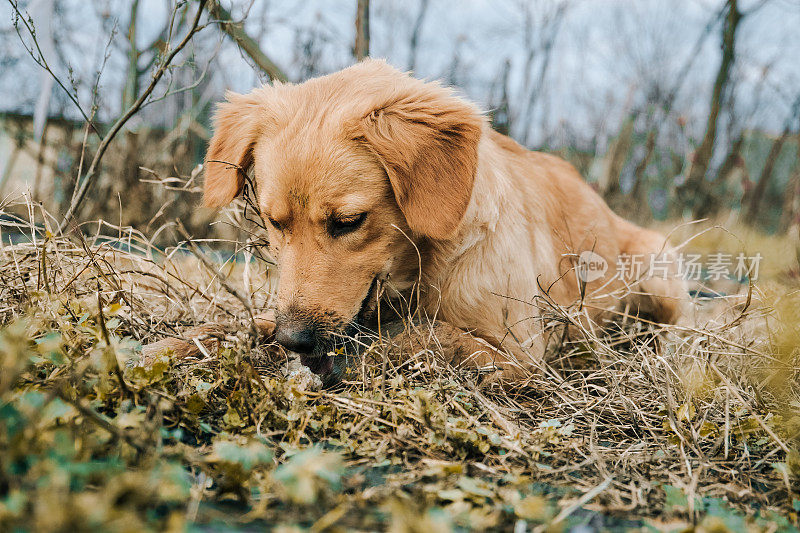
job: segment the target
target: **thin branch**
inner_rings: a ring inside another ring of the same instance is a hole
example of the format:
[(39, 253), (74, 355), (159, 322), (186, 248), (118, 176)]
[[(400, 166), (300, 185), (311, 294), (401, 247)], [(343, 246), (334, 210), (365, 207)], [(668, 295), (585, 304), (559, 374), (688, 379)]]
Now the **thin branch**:
[(250, 57), (261, 70), (265, 72), (270, 79), (284, 82), (288, 81), (288, 77), (261, 49), (257, 41), (245, 32), (242, 23), (238, 23), (233, 21), (230, 13), (221, 6), (217, 0), (212, 0), (205, 6), (211, 16), (218, 21), (220, 29), (228, 35), (237, 45), (240, 49)]
[[(85, 120), (91, 127), (94, 132), (99, 135), (99, 130), (95, 125), (90, 117), (86, 114), (77, 98), (77, 94), (73, 94), (55, 74), (50, 67), (40, 47), (35, 31), (32, 20), (25, 17), (19, 9), (17, 0), (8, 0), (14, 11), (14, 17), (13, 24), (23, 46), (33, 60), (52, 77), (57, 84), (61, 87), (68, 97), (75, 105)], [(20, 19), (31, 37), (35, 51), (25, 43), (19, 30), (19, 23)]]
[(55, 390), (56, 395), (63, 401), (71, 405), (83, 416), (88, 420), (111, 434), (114, 438), (123, 440), (140, 453), (143, 453), (145, 449), (142, 445), (135, 441), (129, 433), (116, 426), (105, 417), (89, 406), (86, 405), (78, 399), (74, 399), (65, 391), (60, 387)]
[(176, 220), (176, 226), (178, 231), (183, 237), (192, 252), (197, 258), (217, 279), (223, 288), (240, 301), (247, 312), (249, 316), (253, 343), (257, 342), (260, 336), (256, 324), (255, 313), (249, 295), (244, 294), (228, 283), (225, 276), (216, 267), (202, 252), (197, 246), (183, 225), (180, 220)]
[(137, 113), (154, 89), (169, 67), (175, 57), (189, 42), (196, 33), (205, 27), (199, 24), (206, 0), (200, 0), (195, 18), (189, 30), (183, 39), (166, 57), (154, 75), (149, 85), (128, 110), (117, 120), (103, 139), (77, 192), (58, 228), (58, 233), (62, 233), (78, 209), (95, 177), (101, 160), (112, 140), (132, 116)]

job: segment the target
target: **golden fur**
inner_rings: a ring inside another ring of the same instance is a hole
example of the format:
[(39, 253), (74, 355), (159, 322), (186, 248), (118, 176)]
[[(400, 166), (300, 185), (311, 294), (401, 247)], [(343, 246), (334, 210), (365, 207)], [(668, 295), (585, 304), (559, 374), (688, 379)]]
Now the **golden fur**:
[[(613, 213), (570, 164), (552, 155), (528, 151), (509, 138), (491, 130), (484, 115), (475, 106), (437, 84), (420, 81), (378, 60), (367, 60), (342, 71), (302, 83), (265, 86), (245, 95), (230, 93), (215, 115), (215, 131), (206, 159), (205, 206), (220, 207), (232, 201), (242, 190), (246, 172), (253, 172), (258, 206), (269, 228), (270, 249), (277, 261), (280, 279), (276, 302), (277, 330), (311, 320), (322, 333), (345, 331), (362, 313), (375, 311), (374, 280), (396, 297), (412, 300), (414, 284), (421, 280), (420, 310), (430, 319), (489, 342), (463, 356), (478, 365), (497, 363), (505, 377), (517, 378), (534, 369), (544, 353), (541, 304), (550, 301), (566, 307), (580, 301), (585, 320), (599, 320), (602, 313), (627, 306), (632, 314), (645, 314), (662, 323), (676, 320), (684, 293), (683, 285), (672, 277), (637, 280), (612, 279), (619, 254), (668, 254), (662, 235), (635, 226)], [(605, 277), (583, 285), (575, 271), (580, 253), (592, 250), (611, 265)], [(330, 229), (335, 220), (351, 221), (366, 212), (363, 224), (350, 233), (333, 237)]]

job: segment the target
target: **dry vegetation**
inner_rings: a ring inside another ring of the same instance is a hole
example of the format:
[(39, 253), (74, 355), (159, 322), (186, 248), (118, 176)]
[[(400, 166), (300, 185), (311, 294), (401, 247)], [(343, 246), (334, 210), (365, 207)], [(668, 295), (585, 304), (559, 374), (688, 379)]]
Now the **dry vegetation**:
[[(524, 389), (502, 391), (481, 385), (479, 376), (447, 367), (435, 340), (417, 353), (400, 353), (376, 339), (362, 357), (351, 358), (342, 384), (314, 391), (285, 376), (283, 356), (275, 346), (255, 346), (249, 334), (249, 313), (269, 307), (268, 265), (260, 261), (201, 263), (186, 246), (160, 251), (134, 230), (116, 228), (117, 238), (53, 235), (53, 221), (29, 203), (29, 220), (4, 218), (0, 268), (0, 529), (73, 530), (181, 529), (187, 526), (332, 530), (450, 531), (455, 530), (559, 530), (582, 524), (616, 530), (646, 527), (672, 531), (693, 525), (697, 531), (796, 530), (800, 463), (798, 401), (799, 294), (789, 289), (794, 271), (784, 265), (769, 271), (769, 278), (747, 295), (699, 302), (696, 316), (686, 326), (665, 328), (629, 322), (603, 332), (586, 330), (555, 343), (548, 367)], [(231, 326), (217, 352), (177, 363), (164, 356), (146, 367), (137, 366), (141, 345), (210, 320)], [(727, 246), (705, 233), (689, 245), (698, 248)], [(572, 320), (568, 310), (552, 309), (554, 324)]]
[[(687, 4), (612, 2), (594, 14), (591, 1), (485, 3), (483, 10), (508, 10), (519, 26), (473, 24), (470, 8), (450, 19), (454, 6), (440, 2), (383, 2), (371, 14), (368, 0), (353, 2), (353, 60), (370, 54), (370, 26), (383, 29), (371, 47), (392, 60), (428, 78), (443, 78), (484, 103), (496, 130), (510, 133), (525, 145), (559, 151), (578, 166), (615, 210), (639, 221), (731, 216), (726, 229), (708, 224), (684, 224), (671, 234), (687, 253), (762, 253), (759, 282), (750, 287), (730, 280), (699, 288), (706, 296), (679, 327), (626, 321), (600, 330), (575, 320), (574, 309), (548, 307), (553, 330), (549, 361), (527, 386), (502, 391), (479, 375), (447, 366), (448, 354), (432, 335), (429, 345), (410, 354), (384, 339), (362, 337), (363, 355), (347, 357), (342, 383), (315, 388), (277, 346), (255, 342), (250, 319), (271, 306), (270, 263), (241, 213), (216, 226), (195, 205), (209, 117), (224, 88), (254, 67), (260, 79), (301, 81), (349, 64), (350, 53), (340, 50), (348, 35), (335, 21), (347, 2), (328, 2), (313, 18), (272, 2), (234, 2), (230, 13), (216, 0), (170, 2), (164, 20), (137, 0), (121, 2), (115, 15), (101, 2), (10, 2), (11, 26), (0, 28), (2, 59), (16, 84), (31, 85), (25, 64), (44, 69), (84, 123), (47, 119), (46, 106), (3, 115), (10, 151), (0, 176), (0, 531), (280, 530), (505, 531), (685, 530), (706, 531), (797, 531), (800, 524), (800, 215), (800, 102), (794, 69), (790, 5), (769, 0), (708, 2), (701, 15), (687, 18)], [(201, 344), (198, 357), (177, 361), (166, 354), (144, 363), (141, 347), (206, 323), (223, 324), (220, 341)], [(294, 31), (293, 53), (270, 59), (275, 31)], [(76, 62), (98, 52), (63, 36), (96, 35), (107, 45), (96, 61)], [(9, 203), (8, 194), (16, 171), (34, 199)], [(588, 71), (597, 62), (609, 84), (588, 85), (574, 73)], [(188, 234), (244, 240), (187, 243)], [(136, 27), (159, 30), (157, 39), (142, 43)], [(553, 74), (574, 72), (565, 93)], [(597, 31), (610, 50), (583, 39)], [(558, 334), (563, 323), (575, 326), (570, 338)], [(766, 236), (750, 227), (777, 230), (782, 236)], [(712, 47), (721, 57), (701, 61)]]

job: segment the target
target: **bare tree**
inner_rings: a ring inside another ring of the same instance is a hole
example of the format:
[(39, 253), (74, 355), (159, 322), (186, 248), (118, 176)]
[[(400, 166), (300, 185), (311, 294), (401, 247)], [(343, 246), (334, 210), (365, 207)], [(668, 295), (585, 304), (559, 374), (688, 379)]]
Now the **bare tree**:
[(418, 9), (409, 44), (409, 51), (408, 70), (412, 71), (415, 70), (417, 62), (417, 56), (420, 34), (429, 6), (429, 0), (420, 0)]
[(691, 206), (694, 212), (702, 209), (702, 205), (709, 201), (709, 193), (706, 178), (710, 162), (713, 155), (716, 141), (719, 116), (723, 98), (735, 60), (735, 54), (736, 34), (743, 16), (738, 7), (738, 0), (727, 0), (725, 6), (725, 16), (722, 31), (722, 57), (712, 90), (708, 116), (704, 135), (702, 140), (692, 157), (691, 164), (684, 183), (677, 191), (686, 206)]
[(322, 17), (318, 12), (313, 25), (306, 27), (298, 27), (295, 31), (293, 61), (298, 69), (300, 80), (305, 80), (318, 75), (325, 70), (320, 63), (323, 55), (325, 40), (326, 41), (322, 28)]
[(68, 208), (58, 227), (58, 233), (62, 233), (67, 227), (83, 201), (89, 188), (95, 180), (100, 169), (100, 164), (110, 144), (125, 125), (139, 110), (152, 93), (156, 86), (176, 57), (186, 46), (197, 32), (204, 28), (200, 23), (201, 16), (204, 9), (205, 0), (199, 0), (195, 16), (183, 39), (172, 48), (168, 54), (162, 58), (158, 68), (154, 73), (149, 84), (132, 105), (125, 110), (105, 135), (100, 143), (88, 168), (82, 180), (77, 176), (75, 192)]
[(620, 176), (631, 148), (636, 116), (635, 112), (625, 115), (616, 138), (611, 142), (608, 150), (602, 161), (602, 166), (598, 182), (599, 191), (612, 208), (619, 208), (621, 193)]
[[(800, 134), (796, 139), (796, 157), (794, 170), (790, 178), (785, 194), (779, 230), (785, 232), (793, 230), (797, 239), (798, 228), (800, 228)], [(798, 260), (800, 263), (800, 246), (798, 246)]]
[(257, 40), (246, 33), (242, 23), (238, 23), (233, 21), (230, 13), (221, 6), (217, 0), (212, 0), (207, 3), (207, 8), (211, 16), (220, 22), (220, 27), (238, 46), (270, 79), (285, 82), (288, 78), (282, 69), (277, 66), (262, 50)]
[(702, 30), (684, 63), (674, 76), (674, 81), (669, 89), (664, 90), (659, 82), (651, 83), (647, 100), (650, 104), (645, 115), (645, 129), (647, 133), (642, 154), (636, 163), (633, 171), (634, 181), (630, 196), (630, 206), (637, 210), (647, 205), (646, 198), (646, 172), (651, 164), (657, 148), (660, 135), (664, 130), (678, 95), (689, 77), (688, 75), (706, 40), (725, 12), (723, 8), (714, 14)]
[(127, 58), (125, 80), (122, 95), (122, 109), (127, 109), (135, 102), (141, 91), (142, 80), (158, 59), (160, 54), (164, 52), (165, 47), (171, 33), (181, 32), (188, 21), (184, 17), (180, 17), (176, 26), (172, 16), (168, 16), (163, 26), (154, 39), (143, 46), (139, 46), (137, 38), (138, 23), (140, 0), (132, 0), (129, 10), (128, 29), (126, 36), (127, 46)]
[[(546, 78), (552, 58), (554, 45), (569, 5), (567, 1), (558, 2), (552, 11), (547, 9), (542, 5), (534, 5), (526, 0), (522, 5), (524, 16), (524, 42), (526, 50), (526, 58), (523, 69), (521, 113), (516, 122), (520, 124), (519, 139), (523, 145), (527, 146), (532, 128), (533, 117), (539, 100), (543, 92)], [(537, 23), (534, 19), (534, 12), (538, 13), (541, 18)], [(538, 57), (537, 71), (534, 75), (533, 68)], [(538, 35), (538, 40), (534, 40), (534, 35)]]
[[(46, 52), (41, 47), (34, 24), (34, 20), (30, 16), (22, 13), (17, 0), (9, 0), (13, 13), (12, 23), (15, 31), (27, 53), (34, 61), (63, 91), (63, 93), (74, 104), (76, 109), (91, 127), (91, 131), (99, 134), (99, 131), (93, 121), (92, 112), (86, 113), (78, 99), (77, 91), (74, 85), (68, 86), (54, 71), (48, 61), (53, 59), (46, 56)], [(23, 37), (23, 29), (29, 36), (32, 44), (28, 45)]]
[(794, 125), (800, 118), (800, 93), (793, 103), (789, 116), (786, 120), (782, 131), (778, 138), (772, 144), (759, 178), (755, 186), (750, 193), (743, 200), (743, 204), (746, 204), (746, 219), (750, 221), (757, 221), (762, 200), (767, 189), (773, 178), (775, 166), (785, 144), (792, 134), (795, 129), (800, 129)]
[(504, 62), (501, 75), (498, 77), (492, 91), (492, 98), (495, 103), (491, 107), (491, 125), (494, 130), (505, 135), (509, 134), (511, 126), (509, 111), (509, 76), (511, 68), (511, 61), (507, 58)]
[[(40, 92), (34, 111), (33, 132), (34, 138), (40, 145), (40, 152), (43, 147), (45, 131), (54, 80), (45, 69), (40, 74)], [(48, 0), (35, 3), (36, 12), (34, 16), (40, 21), (37, 36), (40, 43), (41, 55), (52, 58), (55, 54), (55, 46), (52, 27), (55, 10), (55, 0)]]
[(354, 48), (354, 56), (358, 62), (369, 55), (370, 30), (369, 27), (369, 0), (357, 0), (357, 5), (355, 25), (356, 34)]

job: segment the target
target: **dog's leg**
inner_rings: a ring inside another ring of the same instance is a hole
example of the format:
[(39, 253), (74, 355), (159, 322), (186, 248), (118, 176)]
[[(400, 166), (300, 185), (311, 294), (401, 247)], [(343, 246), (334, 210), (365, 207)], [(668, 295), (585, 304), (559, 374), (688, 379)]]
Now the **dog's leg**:
[(637, 228), (636, 237), (629, 243), (625, 252), (633, 256), (638, 255), (649, 259), (654, 254), (662, 269), (644, 272), (641, 279), (632, 284), (632, 295), (624, 300), (629, 305), (632, 313), (661, 323), (675, 323), (689, 311), (688, 291), (684, 280), (680, 278), (678, 271), (677, 253), (666, 244), (663, 236), (653, 231)]
[[(225, 338), (226, 330), (231, 329), (218, 324), (205, 324), (193, 328), (183, 333), (183, 338), (168, 338), (143, 346), (141, 364), (146, 365), (152, 363), (156, 357), (162, 354), (169, 353), (173, 361), (201, 355), (202, 351), (200, 347), (208, 353), (216, 353), (221, 341)], [(274, 312), (270, 311), (261, 315), (254, 317), (254, 324), (261, 341), (268, 340), (273, 336), (275, 328)]]
[(425, 350), (433, 350), (441, 355), (445, 362), (459, 369), (479, 370), (485, 373), (487, 377), (484, 382), (519, 381), (533, 371), (532, 365), (523, 364), (517, 355), (499, 348), (486, 340), (444, 321), (435, 321), (425, 324), (399, 324), (387, 332), (392, 348), (393, 355), (399, 358), (407, 358), (409, 354), (415, 354)]

